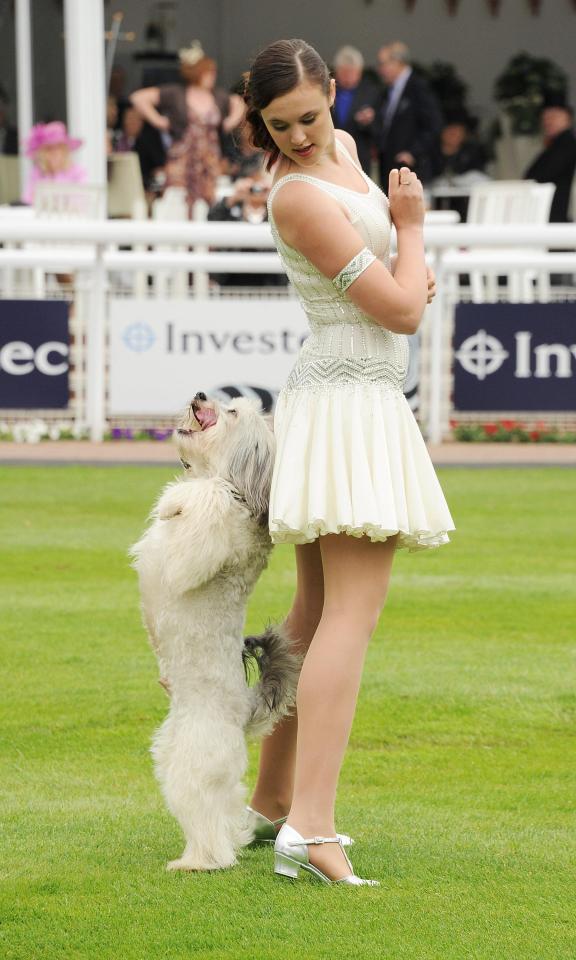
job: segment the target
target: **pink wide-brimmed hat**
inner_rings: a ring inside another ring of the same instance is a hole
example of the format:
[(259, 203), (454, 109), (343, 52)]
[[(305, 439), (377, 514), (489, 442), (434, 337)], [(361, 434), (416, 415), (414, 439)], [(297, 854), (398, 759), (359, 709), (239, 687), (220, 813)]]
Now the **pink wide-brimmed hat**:
[(64, 123), (60, 121), (54, 121), (49, 123), (39, 123), (32, 127), (28, 138), (26, 142), (25, 152), (28, 157), (43, 147), (63, 144), (74, 150), (82, 145), (83, 140), (69, 136)]

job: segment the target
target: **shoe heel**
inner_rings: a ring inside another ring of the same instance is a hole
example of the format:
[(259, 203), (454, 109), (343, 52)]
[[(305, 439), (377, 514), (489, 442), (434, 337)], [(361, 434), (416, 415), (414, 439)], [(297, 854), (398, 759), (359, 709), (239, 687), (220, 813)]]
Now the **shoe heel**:
[(298, 878), (300, 866), (290, 858), (280, 853), (275, 853), (274, 872), (279, 875), (294, 879)]

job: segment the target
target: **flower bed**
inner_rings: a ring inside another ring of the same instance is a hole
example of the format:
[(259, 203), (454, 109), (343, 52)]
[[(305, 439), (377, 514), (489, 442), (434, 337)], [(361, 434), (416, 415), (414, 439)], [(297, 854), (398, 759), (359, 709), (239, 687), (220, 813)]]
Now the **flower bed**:
[(124, 440), (147, 441), (153, 440), (156, 441), (164, 441), (170, 438), (174, 432), (172, 428), (165, 429), (153, 428), (114, 428), (105, 435), (104, 439), (108, 441)]
[(531, 428), (517, 421), (511, 420), (503, 420), (481, 424), (465, 424), (454, 421), (450, 423), (453, 439), (466, 442), (508, 442), (531, 443), (576, 443), (576, 433), (564, 431), (549, 427), (542, 423)]
[(48, 422), (41, 419), (35, 419), (11, 424), (0, 422), (0, 441), (8, 441), (20, 443), (35, 443), (52, 440), (81, 440), (88, 439), (89, 432), (86, 427), (66, 421), (56, 421)]

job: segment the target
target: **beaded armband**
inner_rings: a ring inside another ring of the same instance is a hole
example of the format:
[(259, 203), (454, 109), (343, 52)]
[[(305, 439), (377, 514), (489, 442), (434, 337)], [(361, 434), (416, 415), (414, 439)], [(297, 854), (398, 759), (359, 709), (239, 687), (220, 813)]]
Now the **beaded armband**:
[(348, 288), (376, 259), (375, 255), (365, 246), (357, 255), (352, 258), (332, 280), (333, 285), (340, 293), (344, 293)]

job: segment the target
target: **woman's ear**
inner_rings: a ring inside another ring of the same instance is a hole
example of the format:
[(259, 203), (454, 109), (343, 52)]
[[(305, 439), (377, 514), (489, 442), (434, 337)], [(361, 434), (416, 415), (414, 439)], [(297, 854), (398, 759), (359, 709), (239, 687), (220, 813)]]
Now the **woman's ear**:
[(336, 80), (333, 78), (330, 79), (330, 84), (328, 98), (330, 108), (334, 105), (336, 93)]

